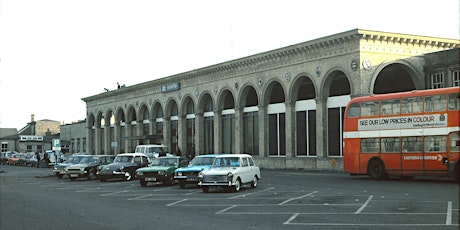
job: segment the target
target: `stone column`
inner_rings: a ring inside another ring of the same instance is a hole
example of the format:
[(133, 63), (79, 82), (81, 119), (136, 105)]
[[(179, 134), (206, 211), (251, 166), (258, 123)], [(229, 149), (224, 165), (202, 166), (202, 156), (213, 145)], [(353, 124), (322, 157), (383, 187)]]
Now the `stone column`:
[(115, 122), (114, 127), (114, 140), (116, 143), (116, 147), (114, 149), (114, 154), (116, 155), (120, 153), (121, 153), (121, 131), (120, 124), (117, 122)]
[(125, 152), (130, 152), (131, 150), (131, 139), (129, 137), (131, 137), (132, 124), (127, 122), (125, 125), (125, 137), (127, 137), (125, 140)]
[(286, 109), (285, 116), (285, 122), (286, 142), (286, 157), (294, 157), (295, 155), (295, 143), (296, 126), (295, 121), (296, 123), (295, 114), (295, 102), (285, 102)]
[(235, 108), (235, 134), (234, 132), (235, 138), (235, 153), (243, 153), (244, 148), (243, 135), (244, 130), (242, 129), (244, 128), (243, 123), (244, 118), (243, 109), (241, 108)]
[(259, 106), (258, 120), (259, 124), (259, 156), (262, 157), (268, 156), (268, 121), (267, 106)]
[(320, 99), (315, 99), (316, 101), (316, 117), (317, 125), (316, 129), (317, 143), (316, 142), (317, 156), (318, 158), (325, 157), (327, 157), (327, 99), (326, 99), (318, 98)]
[(204, 117), (202, 112), (200, 113), (196, 113), (195, 122), (195, 150), (197, 156), (198, 154), (199, 153), (203, 153), (204, 151)]
[(97, 155), (101, 153), (102, 146), (102, 139), (101, 141), (102, 133), (101, 127), (100, 125), (96, 125), (95, 130), (95, 152), (91, 154), (93, 154)]
[(186, 117), (185, 115), (181, 115), (179, 116), (178, 125), (178, 131), (177, 129), (178, 135), (178, 147), (179, 147), (181, 151), (183, 156), (185, 156), (186, 150)]
[(222, 136), (223, 134), (222, 127), (223, 129), (222, 122), (222, 111), (216, 111), (218, 110), (214, 111), (214, 130), (213, 135), (214, 143), (213, 150), (214, 148), (214, 153), (221, 153), (223, 150)]
[(103, 148), (104, 148), (102, 152), (104, 154), (110, 154), (111, 152), (111, 141), (110, 124), (108, 121), (104, 126), (104, 133), (103, 131), (104, 137), (104, 143)]
[(169, 117), (163, 117), (164, 120), (163, 125), (163, 144), (167, 146), (170, 150), (170, 152), (172, 148), (171, 144), (171, 117), (167, 116)]

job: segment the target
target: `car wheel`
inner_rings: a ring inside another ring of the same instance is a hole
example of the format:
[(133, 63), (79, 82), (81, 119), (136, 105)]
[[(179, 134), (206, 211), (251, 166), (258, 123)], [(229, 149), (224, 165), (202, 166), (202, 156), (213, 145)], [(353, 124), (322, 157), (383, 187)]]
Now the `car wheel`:
[(63, 175), (61, 174), (57, 174), (57, 177), (60, 179), (64, 178), (63, 177)]
[(141, 187), (146, 187), (147, 183), (145, 180), (146, 179), (140, 179), (140, 183)]
[(100, 178), (101, 183), (102, 182), (106, 182), (108, 180), (105, 178)]
[(186, 182), (181, 180), (179, 183), (180, 188), (183, 189), (186, 187)]
[(95, 170), (90, 170), (88, 174), (88, 180), (92, 180), (96, 179), (96, 175), (94, 171)]
[(235, 182), (235, 184), (233, 188), (233, 192), (238, 192), (241, 188), (241, 184), (240, 179), (237, 179)]
[(128, 171), (129, 172), (125, 172), (125, 180), (128, 181), (132, 180), (133, 178), (130, 172)]
[(170, 179), (170, 183), (168, 184), (173, 185), (177, 184), (176, 183), (175, 179), (173, 178), (175, 177), (171, 177)]
[(257, 186), (258, 180), (257, 176), (256, 178), (255, 176), (251, 184), (252, 189), (253, 188), (256, 188)]
[(202, 190), (204, 193), (208, 193), (209, 191), (209, 186), (202, 186)]

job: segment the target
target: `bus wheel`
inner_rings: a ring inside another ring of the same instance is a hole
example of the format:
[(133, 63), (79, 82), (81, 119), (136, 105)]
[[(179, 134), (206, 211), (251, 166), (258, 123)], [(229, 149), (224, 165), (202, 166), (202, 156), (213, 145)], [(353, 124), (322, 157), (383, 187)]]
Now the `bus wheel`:
[(368, 165), (368, 175), (373, 179), (383, 179), (386, 177), (386, 173), (384, 165), (382, 161), (374, 159), (375, 160), (371, 160)]

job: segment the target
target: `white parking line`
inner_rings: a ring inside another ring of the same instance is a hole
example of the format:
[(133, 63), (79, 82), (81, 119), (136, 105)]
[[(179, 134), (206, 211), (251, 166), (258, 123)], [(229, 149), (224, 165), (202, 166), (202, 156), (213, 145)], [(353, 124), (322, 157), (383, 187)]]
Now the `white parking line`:
[(146, 194), (148, 195), (139, 196), (134, 198), (130, 198), (127, 200), (136, 200), (141, 199), (146, 197), (155, 196), (152, 194)]
[(446, 221), (446, 225), (451, 225), (452, 223), (452, 201), (448, 201), (447, 210)]
[(245, 198), (247, 196), (258, 193), (266, 191), (273, 189), (275, 188), (273, 187), (272, 187), (262, 190), (251, 193), (248, 193), (240, 195), (227, 198), (228, 199), (243, 198)]
[(126, 190), (122, 190), (124, 191), (113, 192), (111, 193), (101, 194), (101, 196), (108, 196), (122, 193), (126, 193), (129, 191)]
[(221, 210), (215, 213), (216, 214), (220, 214), (229, 210), (235, 207), (237, 207), (237, 205), (233, 205), (229, 207)]
[(282, 205), (294, 200), (303, 198), (309, 196), (310, 196), (318, 192), (319, 191), (315, 191), (313, 192), (312, 192), (308, 194), (302, 196), (289, 199), (282, 202), (277, 205)]
[(184, 199), (177, 201), (166, 205), (166, 206), (170, 206), (183, 202), (187, 201), (189, 199)]
[(300, 213), (295, 213), (295, 214), (291, 216), (288, 220), (283, 223), (283, 224), (287, 225), (285, 224), (290, 224), (299, 214)]
[(370, 195), (367, 201), (353, 214), (360, 214), (368, 205), (372, 199), (373, 197), (373, 195)]

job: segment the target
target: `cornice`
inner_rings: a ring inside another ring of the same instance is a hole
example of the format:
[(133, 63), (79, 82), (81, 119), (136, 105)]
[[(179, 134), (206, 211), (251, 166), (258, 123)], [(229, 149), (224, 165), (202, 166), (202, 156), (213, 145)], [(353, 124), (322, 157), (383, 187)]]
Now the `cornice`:
[[(439, 38), (433, 37), (413, 35), (383, 32), (358, 29), (352, 30), (320, 38), (265, 52), (197, 69), (142, 83), (84, 98), (81, 99), (86, 102), (102, 99), (122, 93), (134, 92), (139, 90), (159, 93), (162, 85), (174, 82), (181, 82), (182, 87), (186, 86), (182, 81), (194, 82), (195, 84), (204, 82), (203, 76), (211, 76), (232, 73), (246, 69), (249, 71), (258, 67), (268, 64), (272, 67), (284, 64), (283, 60), (300, 59), (303, 61), (316, 59), (320, 55), (351, 44), (358, 43), (362, 41), (369, 42), (384, 42), (402, 45), (408, 45), (431, 46), (440, 49), (450, 49), (460, 46), (459, 41), (454, 39)], [(205, 78), (211, 81), (212, 78)], [(200, 81), (195, 79), (200, 77)]]

